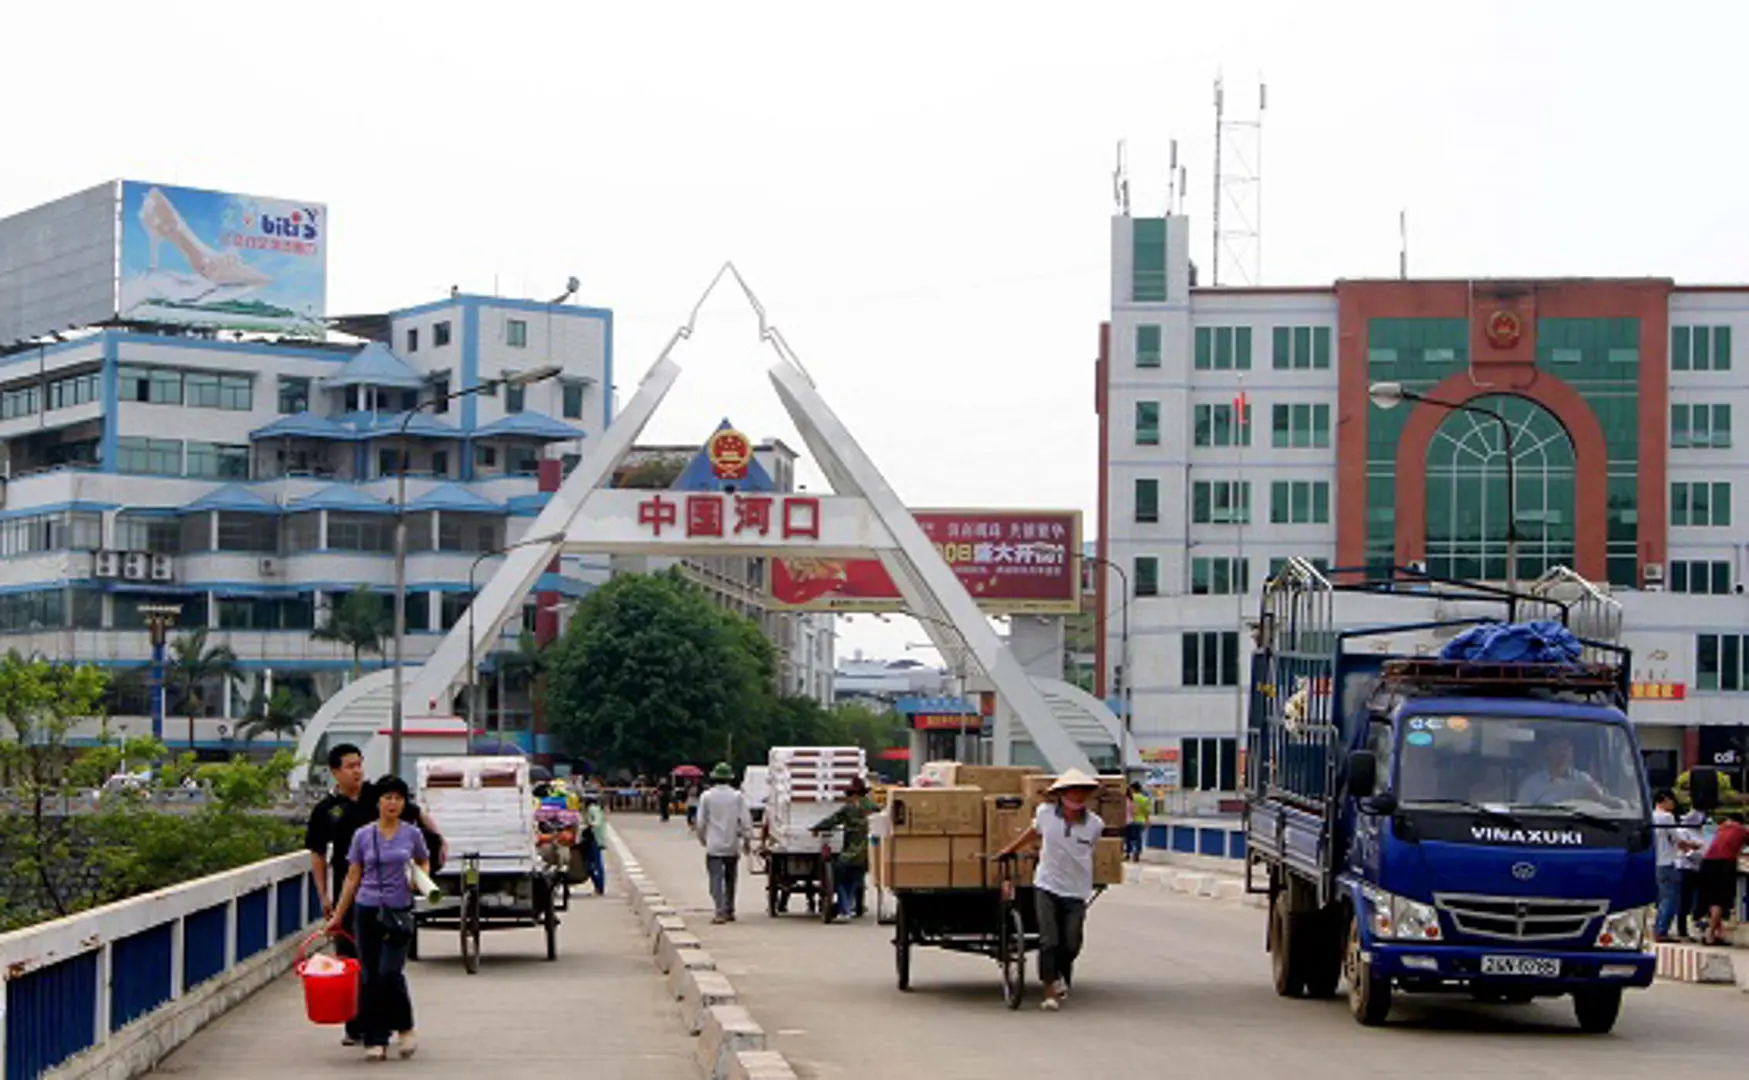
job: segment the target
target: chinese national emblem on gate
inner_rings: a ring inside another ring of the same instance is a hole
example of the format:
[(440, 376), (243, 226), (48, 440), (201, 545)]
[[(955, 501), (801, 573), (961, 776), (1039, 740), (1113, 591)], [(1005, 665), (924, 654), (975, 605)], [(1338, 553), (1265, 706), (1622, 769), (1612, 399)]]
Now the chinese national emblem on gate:
[(714, 475), (720, 480), (739, 480), (746, 479), (752, 455), (752, 445), (744, 434), (731, 428), (723, 428), (715, 432), (707, 443), (706, 450)]

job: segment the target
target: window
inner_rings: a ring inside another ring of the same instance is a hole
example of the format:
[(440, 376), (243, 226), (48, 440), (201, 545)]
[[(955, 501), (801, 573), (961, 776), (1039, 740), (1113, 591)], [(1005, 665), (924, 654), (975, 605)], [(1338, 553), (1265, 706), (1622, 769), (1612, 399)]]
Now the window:
[(361, 514), (330, 511), (328, 515), (328, 549), (369, 552), (393, 552), (394, 520), (393, 515)]
[(1157, 368), (1161, 366), (1162, 338), (1161, 327), (1157, 325), (1137, 325), (1135, 338), (1136, 364), (1137, 368)]
[(191, 477), (219, 479), (237, 479), (244, 480), (249, 479), (250, 451), (248, 446), (220, 444), (190, 441), (187, 445), (187, 475)]
[(1160, 440), (1159, 419), (1161, 406), (1155, 401), (1137, 401), (1135, 412), (1135, 422), (1136, 426), (1135, 439), (1136, 445), (1159, 446)]
[(319, 529), (321, 513), (317, 510), (288, 515), (286, 519), (284, 548), (287, 553), (318, 550), (321, 546)]
[(290, 414), (308, 411), (311, 380), (305, 377), (280, 376), (278, 380), (278, 410), (280, 414)]
[(431, 380), (431, 391), (434, 403), (430, 411), (435, 415), (444, 414), (449, 412), (451, 390), (450, 380), (446, 377)]
[(1697, 638), (1697, 688), (1701, 690), (1726, 691), (1738, 691), (1749, 689), (1749, 649), (1744, 648), (1749, 642), (1749, 636), (1729, 634), (1699, 634)]
[(66, 550), (95, 550), (101, 547), (101, 515), (93, 513), (52, 512), (18, 517), (0, 521), (0, 557)]
[(1133, 586), (1136, 597), (1159, 595), (1158, 572), (1158, 558), (1151, 556), (1137, 556), (1133, 562)]
[(1273, 481), (1271, 487), (1271, 522), (1277, 524), (1327, 524), (1329, 519), (1329, 483), (1325, 481)]
[(497, 455), (496, 448), (491, 446), (476, 446), (476, 467), (494, 468), (497, 463)]
[(526, 387), (506, 384), (505, 389), (505, 409), (507, 414), (518, 414), (524, 411), (525, 403)]
[(9, 419), (32, 415), (40, 412), (40, 386), (33, 384), (27, 386), (0, 392), (0, 419)]
[(1279, 326), (1272, 329), (1272, 366), (1278, 370), (1296, 370), (1329, 369), (1331, 362), (1331, 331), (1329, 327)]
[(534, 475), (538, 472), (540, 456), (538, 449), (528, 446), (513, 446), (505, 447), (505, 468), (507, 473), (514, 475)]
[(527, 344), (527, 321), (519, 319), (508, 319), (506, 323), (506, 342), (508, 346), (516, 348), (525, 348)]
[(1182, 634), (1182, 684), (1187, 687), (1238, 686), (1239, 647), (1237, 631), (1202, 631)]
[(406, 335), (406, 348), (409, 353), (417, 352), (419, 347), (419, 334), (417, 328), (408, 328)]
[(1238, 410), (1235, 403), (1199, 404), (1194, 407), (1194, 441), (1196, 446), (1250, 446), (1250, 428), (1248, 422), (1236, 423)]
[(1181, 751), (1183, 762), (1183, 784), (1186, 790), (1211, 791), (1237, 791), (1237, 744), (1234, 738), (1205, 737), (1181, 739)]
[(232, 411), (247, 411), (252, 409), (252, 381), (249, 377), (197, 372), (190, 372), (185, 377), (186, 404), (191, 407), (217, 408)]
[(415, 390), (404, 390), (399, 392), (399, 411), (412, 411), (418, 408), (419, 402), (419, 392)]
[(457, 512), (445, 512), (440, 517), (438, 527), (438, 549), (445, 551), (485, 552), (499, 549), (505, 544), (505, 520), (500, 516)]
[(117, 461), (114, 467), (120, 472), (152, 475), (179, 476), (183, 473), (182, 460), (183, 443), (179, 440), (167, 440), (138, 437), (122, 437), (117, 440)]
[(1731, 408), (1729, 404), (1672, 404), (1671, 408), (1670, 443), (1671, 448), (1728, 448), (1731, 444)]
[(97, 371), (59, 379), (49, 384), (47, 409), (52, 410), (71, 407), (97, 401), (100, 395), (101, 378)]
[(399, 451), (391, 448), (381, 448), (379, 452), (377, 475), (381, 477), (397, 476), (399, 472)]
[(1132, 220), (1132, 282), (1131, 297), (1133, 302), (1164, 302), (1167, 298), (1168, 270), (1167, 220), (1163, 218), (1137, 218)]
[(452, 629), (464, 616), (473, 599), (472, 594), (462, 592), (458, 593), (441, 593), (440, 628), (445, 631)]
[(1674, 526), (1722, 527), (1731, 525), (1731, 484), (1727, 482), (1674, 482), (1671, 486), (1670, 522)]
[(585, 384), (577, 382), (564, 382), (562, 386), (562, 412), (564, 417), (568, 419), (580, 419), (583, 415)]
[(1672, 331), (1671, 360), (1672, 371), (1727, 371), (1731, 369), (1731, 328), (1727, 326), (1673, 326)]
[(1135, 502), (1135, 521), (1139, 523), (1157, 523), (1159, 519), (1159, 480), (1151, 478), (1137, 478), (1135, 482), (1134, 490)]
[(278, 519), (272, 515), (221, 511), (218, 516), (217, 549), (223, 551), (272, 553), (278, 550)]
[(448, 450), (434, 450), (431, 455), (431, 471), (435, 476), (446, 477), (450, 476)]
[(1249, 370), (1251, 366), (1251, 344), (1252, 332), (1250, 327), (1198, 327), (1195, 332), (1195, 369), (1200, 370)]
[(1195, 595), (1224, 595), (1249, 592), (1249, 559), (1221, 556), (1217, 557), (1194, 557), (1191, 561), (1191, 593)]
[(1272, 410), (1272, 445), (1277, 448), (1328, 448), (1330, 444), (1330, 406), (1326, 404), (1275, 404)]
[(219, 597), (217, 604), (219, 629), (271, 630), (308, 630), (313, 628), (313, 593), (284, 597), (250, 598)]
[(1197, 524), (1233, 524), (1250, 522), (1250, 483), (1246, 481), (1196, 481), (1192, 487), (1192, 521)]
[[(406, 597), (405, 606), (405, 624), (407, 631), (429, 631), (431, 627), (431, 614), (430, 592), (409, 592)], [(392, 615), (392, 597), (389, 607)]]
[(172, 369), (124, 366), (118, 369), (119, 388), (119, 399), (125, 401), (160, 404), (183, 404), (182, 373)]
[(119, 550), (149, 552), (155, 554), (177, 554), (183, 550), (181, 524), (174, 518), (122, 513), (117, 515), (114, 526), (114, 546)]
[(1668, 570), (1670, 591), (1678, 593), (1726, 595), (1731, 593), (1731, 567), (1728, 561), (1691, 560), (1670, 562)]
[[(1272, 579), (1279, 577), (1285, 569), (1288, 561), (1288, 557), (1275, 557), (1270, 560), (1268, 577)], [(1328, 560), (1323, 558), (1304, 559), (1321, 573), (1327, 573), (1329, 569)]]
[(436, 322), (433, 326), (433, 347), (441, 347), (449, 345), (451, 341), (451, 323), (447, 320)]

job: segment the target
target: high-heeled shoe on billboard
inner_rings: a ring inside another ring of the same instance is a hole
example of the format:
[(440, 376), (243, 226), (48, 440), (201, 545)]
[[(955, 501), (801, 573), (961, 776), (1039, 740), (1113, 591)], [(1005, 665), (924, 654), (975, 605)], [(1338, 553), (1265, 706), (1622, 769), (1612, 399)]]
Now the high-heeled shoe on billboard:
[(149, 264), (154, 271), (158, 268), (159, 244), (168, 242), (183, 254), (195, 272), (214, 285), (233, 287), (259, 286), (270, 283), (273, 279), (259, 270), (244, 263), (236, 252), (215, 252), (198, 238), (160, 189), (153, 187), (142, 202), (139, 217), (150, 241)]

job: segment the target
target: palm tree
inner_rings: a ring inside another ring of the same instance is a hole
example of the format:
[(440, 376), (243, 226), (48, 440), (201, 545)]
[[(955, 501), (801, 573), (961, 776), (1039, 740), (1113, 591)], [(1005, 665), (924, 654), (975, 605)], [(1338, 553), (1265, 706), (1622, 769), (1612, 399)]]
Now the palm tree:
[(384, 640), (393, 630), (391, 617), (380, 597), (361, 584), (347, 595), (338, 606), (332, 609), (326, 624), (313, 630), (311, 636), (317, 640), (337, 642), (350, 648), (353, 656), (352, 676), (357, 677), (361, 671), (361, 654), (368, 652), (381, 654)]
[(226, 682), (240, 682), (242, 677), (236, 654), (226, 645), (207, 646), (208, 630), (200, 629), (178, 637), (170, 642), (164, 677), (166, 686), (178, 690), (188, 719), (188, 741), (190, 752), (194, 749), (194, 729), (195, 715), (204, 704), (203, 686), (216, 679), (222, 687)]
[[(539, 678), (548, 668), (543, 646), (538, 643), (533, 635), (525, 631), (519, 634), (517, 649), (498, 654), (497, 663), (499, 682), (499, 730), (503, 727), (502, 718), (505, 707), (505, 690), (510, 687), (526, 687), (530, 696), (531, 711), (538, 707)], [(530, 731), (537, 730), (531, 715)]]
[(285, 737), (296, 736), (314, 711), (312, 704), (306, 696), (282, 685), (275, 689), (272, 695), (263, 699), (259, 690), (246, 718), (238, 728), (238, 734), (246, 743), (264, 733)]

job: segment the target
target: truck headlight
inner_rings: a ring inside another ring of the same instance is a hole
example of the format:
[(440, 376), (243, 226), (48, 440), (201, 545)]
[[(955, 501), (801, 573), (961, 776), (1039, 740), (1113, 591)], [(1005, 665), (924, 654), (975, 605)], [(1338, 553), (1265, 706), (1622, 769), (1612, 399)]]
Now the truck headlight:
[(1373, 888), (1368, 888), (1362, 893), (1368, 907), (1369, 927), (1375, 937), (1388, 940), (1438, 941), (1444, 937), (1436, 909), (1431, 905), (1408, 899)]
[(1635, 908), (1609, 914), (1604, 918), (1596, 940), (1597, 948), (1628, 950), (1642, 950), (1648, 941), (1647, 922), (1647, 908)]

